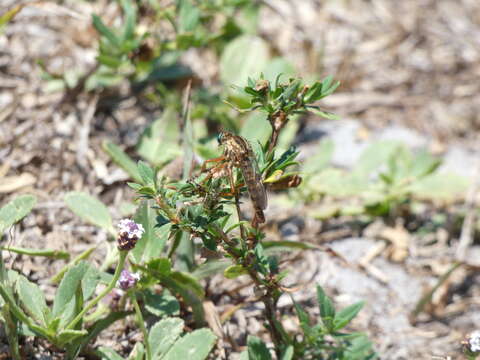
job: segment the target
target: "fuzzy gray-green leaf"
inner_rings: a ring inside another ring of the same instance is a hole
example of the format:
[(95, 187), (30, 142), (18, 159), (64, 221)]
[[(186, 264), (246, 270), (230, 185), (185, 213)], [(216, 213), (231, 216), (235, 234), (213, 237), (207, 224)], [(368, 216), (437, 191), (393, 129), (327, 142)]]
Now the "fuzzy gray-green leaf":
[(90, 195), (82, 192), (68, 192), (64, 199), (66, 204), (73, 212), (85, 221), (89, 223), (105, 229), (113, 235), (115, 234), (115, 230), (113, 229), (112, 220), (107, 208), (102, 202)]
[(163, 360), (176, 360), (180, 359), (199, 360), (205, 360), (216, 342), (216, 337), (211, 330), (204, 328), (202, 329), (196, 330), (184, 336), (175, 343), (170, 349)]
[(0, 209), (0, 235), (8, 228), (15, 223), (19, 221), (28, 214), (36, 203), (36, 198), (32, 195), (22, 195), (17, 197), (8, 203)]
[(183, 330), (184, 323), (182, 319), (178, 318), (168, 318), (160, 321), (153, 325), (149, 333), (149, 341), (151, 345), (151, 348), (153, 359), (159, 359), (164, 356), (174, 343), (181, 334)]

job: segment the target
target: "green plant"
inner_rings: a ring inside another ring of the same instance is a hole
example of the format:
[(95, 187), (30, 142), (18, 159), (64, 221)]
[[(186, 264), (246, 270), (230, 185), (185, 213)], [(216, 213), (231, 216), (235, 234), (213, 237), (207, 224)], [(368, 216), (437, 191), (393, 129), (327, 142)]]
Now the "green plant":
[[(363, 302), (356, 303), (338, 312), (336, 312), (329, 297), (326, 296), (323, 289), (317, 285), (317, 298), (320, 311), (321, 321), (316, 324), (312, 324), (308, 314), (301, 306), (294, 302), (295, 310), (300, 323), (301, 335), (294, 339), (294, 344), (288, 347), (284, 353), (282, 359), (333, 359), (364, 360), (378, 358), (372, 349), (372, 345), (365, 335), (358, 333), (346, 333), (342, 331), (358, 313), (364, 304)], [(272, 360), (271, 355), (265, 343), (260, 339), (253, 336), (249, 336), (247, 344), (249, 349), (242, 355), (244, 359)]]
[[(250, 83), (244, 90), (251, 98), (252, 108), (265, 111), (272, 130), (265, 144), (258, 142), (249, 144), (240, 137), (234, 137), (239, 143), (224, 143), (224, 156), (218, 164), (189, 178), (185, 174), (195, 174), (185, 156), (184, 180), (174, 181), (163, 176), (145, 162), (139, 161), (136, 165), (112, 144), (108, 148), (136, 181), (128, 185), (137, 192), (140, 202), (133, 220), (121, 220), (117, 232), (107, 208), (95, 198), (85, 193), (73, 192), (66, 194), (65, 201), (68, 207), (85, 221), (102, 228), (118, 240), (115, 249), (108, 245), (104, 263), (97, 269), (86, 261), (94, 249), (87, 251), (69, 263), (52, 281), (59, 283), (53, 304), (49, 307), (40, 288), (21, 274), (3, 267), (0, 294), (4, 302), (3, 319), (8, 325), (8, 331), (13, 357), (19, 359), (19, 336), (28, 334), (42, 338), (63, 351), (66, 359), (74, 359), (85, 350), (87, 344), (114, 322), (133, 314), (146, 346), (136, 344), (129, 356), (136, 359), (171, 359), (187, 357), (200, 360), (206, 359), (217, 338), (210, 330), (202, 328), (206, 323), (203, 305), (205, 293), (199, 280), (208, 274), (222, 271), (227, 279), (245, 276), (250, 278), (258, 298), (264, 305), (264, 318), (277, 356), (287, 359), (326, 356), (337, 359), (362, 359), (367, 350), (359, 348), (359, 341), (338, 332), (357, 314), (360, 304), (335, 314), (330, 301), (319, 287), (319, 299), (323, 324), (311, 327), (304, 311), (295, 304), (303, 335), (287, 334), (282, 324), (277, 307), (278, 300), (287, 290), (281, 283), (287, 271), (280, 269), (278, 259), (270, 251), (276, 247), (309, 248), (305, 244), (290, 242), (268, 242), (259, 226), (265, 219), (262, 210), (265, 205), (255, 204), (255, 196), (251, 195), (256, 214), (253, 221), (244, 217), (240, 204), (240, 196), (254, 189), (248, 181), (255, 181), (255, 190), (265, 187), (280, 188), (296, 187), (300, 181), (295, 159), (299, 152), (292, 148), (277, 153), (278, 137), (292, 115), (313, 109), (313, 102), (332, 92), (331, 78), (307, 87), (296, 79), (282, 85), (278, 80), (272, 88), (265, 79)], [(35, 202), (29, 196), (15, 200), (0, 210), (0, 223), (3, 231), (27, 214)], [(270, 359), (270, 353), (259, 339), (249, 336), (247, 358)], [(225, 259), (199, 264), (195, 255), (200, 247), (192, 242), (194, 238), (201, 239), (201, 246)], [(182, 336), (185, 320), (177, 318), (180, 308), (193, 314), (193, 322), (188, 325), (198, 328)], [(95, 354), (105, 359), (117, 359), (121, 356), (110, 348), (100, 347)], [(123, 290), (108, 309), (100, 301), (113, 293), (116, 286)], [(151, 326), (146, 326), (146, 315), (159, 319)], [(234, 150), (235, 156), (245, 157), (239, 162), (225, 155)], [(334, 346), (324, 339), (331, 335), (337, 340)], [(115, 270), (113, 276), (105, 271), (113, 266)], [(99, 284), (106, 285), (100, 292), (95, 291)], [(191, 139), (186, 143), (194, 148), (195, 142)], [(280, 116), (283, 125), (275, 125)], [(127, 262), (133, 272), (127, 271)], [(183, 147), (186, 153), (193, 150)], [(244, 144), (236, 150), (236, 144)]]
[(312, 215), (321, 219), (342, 215), (367, 215), (371, 217), (381, 216), (393, 220), (398, 214), (415, 212), (413, 204), (421, 202), (450, 202), (454, 200), (465, 191), (468, 185), (467, 179), (450, 173), (444, 173), (437, 171), (442, 161), (425, 151), (414, 153), (406, 148), (403, 144), (395, 141), (382, 141), (374, 143), (364, 150), (354, 167), (349, 171), (328, 166), (334, 150), (334, 143), (330, 140), (325, 140), (319, 146), (317, 154), (305, 162), (303, 170), (305, 180), (296, 195), (301, 199), (313, 202), (328, 197), (330, 202), (323, 201), (322, 205), (313, 210)]
[[(84, 261), (92, 252), (86, 252), (76, 259), (52, 280), (59, 284), (52, 306), (48, 306), (43, 293), (37, 285), (14, 270), (7, 270), (0, 261), (0, 299), (2, 307), (1, 319), (5, 323), (13, 359), (20, 359), (19, 340), (21, 336), (36, 336), (44, 339), (65, 352), (65, 359), (75, 359), (88, 343), (113, 323), (132, 314), (136, 314), (138, 326), (143, 330), (146, 344), (146, 351), (140, 346), (135, 347), (132, 352), (141, 360), (145, 354), (146, 359), (173, 359), (187, 349), (195, 349), (196, 355), (195, 359), (201, 360), (206, 358), (215, 341), (215, 337), (208, 329), (198, 330), (181, 337), (184, 322), (180, 319), (168, 317), (178, 315), (179, 306), (177, 300), (166, 290), (161, 294), (156, 294), (151, 291), (152, 278), (144, 277), (138, 285), (124, 269), (128, 250), (112, 251), (107, 257), (105, 265), (116, 262), (115, 272), (112, 276)], [(190, 299), (194, 299), (202, 294), (202, 289), (190, 275), (172, 271), (168, 259), (157, 259), (147, 263), (145, 270), (154, 274), (156, 280), (165, 279), (166, 286)], [(83, 193), (69, 193), (65, 199), (73, 211), (88, 221), (102, 227), (116, 235), (112, 228), (110, 216), (103, 205), (95, 199)], [(29, 194), (15, 199), (0, 209), (0, 223), (2, 232), (28, 214), (35, 203), (35, 198)], [(118, 301), (124, 305), (110, 310), (100, 303), (117, 285), (126, 291)], [(68, 254), (45, 250), (41, 251), (13, 248), (2, 249), (35, 256), (46, 256), (60, 258), (68, 258)], [(158, 318), (164, 318), (151, 327), (149, 332), (144, 326), (143, 313), (149, 313)], [(112, 349), (100, 348), (96, 353), (104, 359), (122, 358)], [(144, 230), (134, 232), (131, 238), (142, 237), (143, 241), (152, 240), (152, 230), (150, 226), (146, 235), (142, 236)], [(133, 312), (123, 308), (128, 297), (134, 306)], [(95, 297), (95, 289), (100, 283), (107, 286)], [(119, 235), (119, 247), (126, 231), (122, 224)], [(140, 309), (137, 298), (141, 299), (145, 309)], [(165, 331), (169, 334), (169, 339), (164, 339)], [(148, 226), (148, 220), (142, 217), (143, 222)]]
[[(191, 238), (198, 238), (209, 251), (222, 255), (228, 260), (224, 273), (225, 277), (230, 278), (246, 275), (253, 281), (257, 293), (265, 308), (266, 325), (270, 333), (277, 356), (291, 359), (295, 351), (299, 353), (310, 347), (318, 346), (325, 352), (329, 351), (324, 343), (309, 344), (304, 341), (313, 341), (311, 335), (305, 336), (303, 341), (299, 343), (285, 331), (279, 318), (276, 306), (278, 299), (285, 291), (281, 282), (286, 273), (279, 270), (278, 261), (275, 256), (269, 255), (262, 243), (265, 235), (258, 227), (258, 221), (246, 219), (241, 215), (239, 197), (247, 191), (244, 166), (231, 162), (227, 156), (220, 165), (214, 167), (206, 173), (201, 173), (192, 179), (179, 181), (173, 181), (164, 177), (158, 178), (155, 170), (143, 162), (139, 162), (138, 169), (141, 179), (139, 183), (128, 183), (156, 214), (157, 227), (168, 228), (172, 242), (169, 247), (168, 257), (183, 264), (183, 268), (195, 271), (196, 265), (192, 250), (185, 252), (181, 244), (189, 243)], [(286, 85), (277, 81), (273, 88), (264, 78), (254, 83), (252, 79), (244, 90), (251, 97), (252, 109), (261, 109), (267, 113), (267, 121), (271, 124), (272, 130), (268, 141), (264, 144), (252, 143), (255, 160), (263, 177), (263, 182), (269, 186), (279, 188), (286, 188), (298, 185), (299, 174), (289, 169), (297, 165), (295, 159), (298, 154), (293, 147), (277, 155), (275, 151), (279, 136), (285, 125), (295, 113), (316, 109), (312, 103), (331, 93), (337, 84), (332, 85), (332, 79), (328, 78), (309, 87), (296, 80), (290, 80)], [(230, 177), (222, 175), (226, 166), (232, 166), (233, 172)], [(328, 328), (329, 333), (338, 330), (348, 322), (338, 325)], [(238, 156), (249, 156), (249, 150), (243, 149)], [(337, 319), (348, 317), (342, 311)], [(229, 147), (224, 154), (235, 149)], [(148, 275), (148, 269), (140, 268)], [(348, 352), (342, 346), (340, 352)]]

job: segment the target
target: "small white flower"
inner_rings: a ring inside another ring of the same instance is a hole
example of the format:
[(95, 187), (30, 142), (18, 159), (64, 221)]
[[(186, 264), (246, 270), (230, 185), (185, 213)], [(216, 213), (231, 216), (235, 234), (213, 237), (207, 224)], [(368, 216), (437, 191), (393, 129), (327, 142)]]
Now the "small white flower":
[(140, 239), (145, 231), (142, 225), (136, 223), (132, 220), (128, 219), (124, 219), (119, 222), (117, 226), (118, 226), (120, 234), (125, 235), (130, 239), (131, 239), (135, 238)]
[(468, 339), (469, 350), (475, 353), (478, 352), (480, 352), (480, 330), (477, 330), (469, 334)]

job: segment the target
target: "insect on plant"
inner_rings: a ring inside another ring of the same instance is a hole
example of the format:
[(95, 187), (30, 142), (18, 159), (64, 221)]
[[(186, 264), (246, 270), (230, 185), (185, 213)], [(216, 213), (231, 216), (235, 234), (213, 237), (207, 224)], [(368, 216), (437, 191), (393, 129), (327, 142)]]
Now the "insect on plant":
[(242, 137), (225, 131), (218, 134), (218, 138), (219, 145), (223, 147), (223, 155), (217, 158), (206, 160), (202, 167), (202, 172), (205, 171), (208, 163), (218, 163), (217, 165), (209, 169), (209, 173), (205, 181), (212, 177), (215, 178), (223, 176), (227, 176), (229, 180), (231, 193), (226, 195), (237, 196), (237, 190), (233, 175), (233, 168), (239, 168), (242, 174), (252, 202), (255, 214), (252, 224), (256, 228), (259, 224), (264, 223), (265, 219), (263, 211), (267, 206), (267, 197), (258, 166), (253, 152), (249, 143)]

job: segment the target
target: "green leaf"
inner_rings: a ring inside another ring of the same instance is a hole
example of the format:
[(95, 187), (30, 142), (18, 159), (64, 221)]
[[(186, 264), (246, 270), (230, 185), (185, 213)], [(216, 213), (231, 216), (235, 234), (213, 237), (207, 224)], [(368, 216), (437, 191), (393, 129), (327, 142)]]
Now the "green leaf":
[(211, 260), (199, 265), (191, 274), (193, 276), (198, 280), (200, 280), (214, 275), (223, 271), (230, 265), (231, 265), (231, 261), (227, 260)]
[(112, 349), (105, 347), (101, 346), (100, 348), (96, 350), (96, 355), (100, 357), (103, 360), (125, 360), (125, 359)]
[(358, 303), (351, 305), (337, 313), (335, 316), (333, 324), (334, 330), (337, 331), (341, 329), (347, 325), (358, 313), (364, 305), (364, 302), (358, 302)]
[(425, 150), (423, 150), (417, 153), (416, 153), (409, 170), (409, 177), (421, 178), (430, 174), (431, 174), (440, 166), (441, 162), (440, 160), (433, 156)]
[(165, 290), (160, 294), (155, 294), (147, 290), (145, 293), (145, 309), (152, 314), (158, 317), (170, 316), (174, 316), (179, 315), (180, 307), (178, 300), (167, 291), (169, 290)]
[[(174, 239), (176, 246), (171, 249), (175, 249), (176, 261), (176, 267), (180, 270), (186, 272), (190, 272), (194, 269), (195, 265), (195, 257), (193, 243), (190, 237), (190, 234), (185, 231), (180, 231), (175, 234)], [(188, 210), (192, 217), (192, 219), (199, 220), (199, 225), (204, 224), (205, 218), (203, 215), (203, 208), (200, 206), (189, 206)]]
[(151, 186), (151, 187), (155, 186), (155, 173), (151, 167), (146, 163), (143, 161), (139, 161), (137, 165), (138, 169), (138, 171), (142, 179), (144, 184), (147, 186)]
[(143, 360), (145, 357), (145, 349), (143, 344), (139, 342), (137, 342), (129, 355), (128, 360)]
[(372, 351), (372, 344), (366, 336), (358, 336), (352, 340), (349, 347), (345, 351), (344, 355), (345, 359), (352, 360), (362, 360), (373, 359), (377, 358), (376, 354)]
[(105, 141), (101, 144), (104, 150), (112, 159), (115, 163), (128, 173), (135, 182), (140, 183), (143, 181), (138, 171), (137, 164), (119, 147), (113, 143), (109, 141)]
[(99, 33), (103, 36), (115, 47), (119, 47), (120, 45), (120, 39), (115, 35), (113, 31), (104, 24), (101, 18), (94, 14), (92, 16), (92, 21), (95, 28)]
[(294, 351), (294, 347), (291, 345), (289, 345), (286, 349), (281, 356), (280, 360), (291, 360), (293, 359)]
[(138, 153), (151, 164), (156, 165), (164, 165), (178, 156), (182, 154), (178, 142), (180, 135), (179, 123), (177, 113), (173, 107), (167, 107), (160, 118), (154, 121), (150, 126), (146, 128), (139, 141), (137, 148)]
[(97, 57), (97, 61), (101, 64), (106, 66), (110, 68), (114, 68), (115, 69), (121, 66), (124, 61), (123, 61), (121, 57), (118, 57), (105, 54), (99, 54)]
[[(321, 220), (325, 220), (338, 216), (344, 208), (343, 208), (341, 204), (337, 204), (336, 203), (332, 204), (327, 204), (317, 207), (308, 213), (311, 217)], [(360, 215), (362, 212), (361, 210)]]
[(25, 276), (19, 276), (17, 284), (17, 291), (19, 296), (19, 300), (22, 302), (23, 306), (27, 313), (37, 321), (41, 326), (46, 327), (47, 325), (47, 320), (49, 312), (49, 308), (47, 306), (44, 294), (37, 285), (29, 281)]
[(201, 14), (199, 9), (193, 5), (192, 1), (188, 0), (180, 0), (180, 7), (178, 15), (179, 25), (178, 27), (180, 32), (189, 32), (194, 31), (199, 23)]
[(205, 296), (204, 290), (202, 286), (194, 277), (187, 273), (183, 272), (180, 272), (176, 271), (178, 272), (173, 272), (170, 274), (170, 278), (175, 281), (183, 287), (188, 289), (194, 293), (199, 297), (202, 298)]
[(220, 61), (220, 77), (223, 83), (227, 85), (235, 85), (243, 87), (247, 82), (248, 76), (257, 78), (265, 68), (269, 57), (268, 50), (268, 46), (265, 41), (258, 37), (243, 35), (228, 43), (223, 52)]
[(81, 281), (85, 275), (89, 268), (88, 263), (84, 262), (80, 262), (79, 264), (73, 267), (66, 273), (61, 282), (57, 290), (53, 305), (52, 314), (53, 317), (56, 317), (60, 315), (64, 315), (63, 313), (68, 304), (71, 302), (76, 294), (78, 286), (81, 286)]
[(163, 66), (159, 65), (155, 66), (145, 80), (146, 82), (151, 83), (167, 81), (172, 81), (192, 76), (192, 71), (190, 68), (180, 64), (173, 64), (171, 65)]
[(321, 95), (322, 89), (322, 84), (317, 82), (314, 83), (314, 84), (310, 86), (310, 87), (305, 94), (303, 98), (304, 103), (307, 104), (316, 101), (312, 99), (316, 99)]
[(248, 359), (251, 360), (272, 360), (270, 352), (265, 344), (260, 338), (250, 335), (249, 335), (247, 340), (248, 350)]
[(183, 298), (186, 304), (192, 307), (195, 323), (196, 321), (197, 326), (203, 326), (205, 320), (204, 317), (203, 303), (204, 296), (203, 289), (198, 282), (194, 278), (187, 274), (176, 272), (172, 272), (170, 276), (164, 277), (161, 278), (161, 284), (169, 289), (173, 293)]
[(121, 4), (125, 17), (125, 22), (123, 30), (122, 39), (124, 41), (128, 40), (133, 39), (135, 30), (137, 14), (136, 13), (136, 9), (133, 5), (134, 2), (130, 0), (121, 0)]
[(153, 359), (161, 359), (165, 355), (181, 334), (183, 331), (184, 323), (182, 319), (178, 318), (169, 318), (161, 320), (151, 327), (149, 334), (149, 342), (151, 346), (152, 355)]
[(357, 196), (365, 192), (369, 187), (369, 178), (366, 176), (354, 174), (347, 174), (344, 170), (333, 168), (327, 168), (312, 176), (306, 185), (309, 188), (316, 193), (321, 194), (323, 193), (338, 197)]
[(66, 272), (73, 266), (77, 264), (81, 261), (88, 258), (95, 250), (97, 246), (95, 246), (86, 250), (82, 253), (79, 255), (68, 264), (63, 267), (56, 275), (51, 278), (51, 282), (55, 284), (58, 284), (61, 280)]
[(325, 111), (315, 107), (307, 107), (308, 110), (313, 113), (323, 118), (331, 120), (339, 120), (340, 118), (340, 116), (335, 114), (331, 112)]
[(98, 269), (91, 265), (87, 263), (88, 267), (88, 268), (82, 280), (82, 291), (84, 300), (86, 300), (91, 297), (94, 293), (97, 285), (100, 281), (102, 276), (102, 273)]
[(36, 198), (32, 195), (22, 195), (17, 197), (8, 203), (0, 209), (0, 236), (7, 229), (15, 223), (19, 221), (29, 213), (36, 204)]
[(274, 170), (264, 181), (264, 183), (268, 184), (278, 182), (284, 175), (283, 171), (281, 170)]
[(141, 188), (137, 190), (139, 194), (145, 195), (151, 198), (152, 197), (156, 194), (156, 190), (151, 187), (147, 186), (142, 186)]
[(413, 183), (407, 187), (407, 190), (411, 192), (417, 198), (432, 201), (454, 202), (456, 200), (464, 198), (470, 182), (468, 178), (466, 177), (450, 173), (443, 173), (435, 172), (435, 173), (427, 176)]
[(183, 127), (182, 139), (183, 157), (183, 170), (182, 179), (186, 181), (191, 178), (194, 165), (194, 148), (193, 150), (195, 140), (194, 139), (194, 128), (192, 122), (191, 115), (191, 111), (188, 105), (184, 108), (182, 117)]
[(232, 265), (230, 266), (224, 270), (224, 276), (229, 279), (234, 279), (242, 275), (244, 275), (248, 274), (248, 271), (241, 265)]
[(216, 342), (216, 336), (208, 329), (204, 328), (204, 329), (195, 330), (179, 339), (171, 348), (162, 360), (176, 360), (180, 359), (199, 360), (205, 360)]
[(67, 345), (67, 352), (65, 356), (66, 359), (75, 359), (81, 349), (83, 349), (92, 339), (96, 338), (99, 334), (110, 326), (115, 322), (122, 319), (131, 314), (131, 312), (121, 311), (123, 312), (111, 312), (106, 316), (98, 320), (91, 326), (87, 330), (88, 334), (75, 342)]
[[(138, 190), (142, 189), (143, 185), (131, 182), (127, 182), (127, 185), (131, 188), (136, 191), (140, 191)], [(135, 208), (136, 207), (132, 204), (134, 209), (133, 209), (132, 213), (134, 212)]]
[(171, 224), (166, 224), (160, 227), (157, 226), (157, 214), (153, 207), (153, 202), (150, 200), (143, 200), (137, 210), (133, 218), (135, 222), (141, 224), (145, 231), (141, 239), (137, 243), (134, 249), (130, 253), (136, 263), (147, 262), (160, 256), (164, 248), (170, 233)]
[(26, 4), (15, 5), (12, 9), (2, 13), (0, 16), (0, 34), (1, 36), (7, 24), (15, 18), (15, 17)]
[[(235, 17), (234, 15), (235, 25), (233, 26), (238, 26), (240, 31), (244, 33), (252, 34), (256, 34), (258, 31), (258, 24), (260, 8), (263, 7), (259, 4), (254, 2), (243, 2), (243, 3), (247, 5), (242, 5), (238, 7), (235, 11)], [(242, 1), (236, 2), (238, 5), (242, 3)], [(235, 4), (236, 1), (230, 3)], [(229, 26), (228, 22), (226, 26)]]
[(335, 82), (332, 85), (333, 77), (331, 76), (332, 75), (328, 76), (322, 81), (322, 94), (320, 98), (320, 99), (330, 95), (331, 94), (339, 87), (340, 83), (339, 81)]
[(323, 322), (326, 327), (329, 331), (332, 330), (333, 322), (335, 315), (335, 310), (330, 298), (326, 295), (321, 286), (317, 285), (317, 297), (320, 309), (320, 314)]
[(390, 157), (398, 151), (402, 144), (396, 141), (380, 141), (371, 145), (366, 149), (362, 153), (353, 170), (353, 173), (360, 176), (366, 176), (370, 175), (373, 171), (377, 170), (380, 166), (385, 164)]
[(49, 321), (48, 328), (49, 332), (53, 333), (57, 333), (58, 329), (59, 329), (60, 325), (61, 318), (59, 317), (55, 317), (57, 318), (54, 318)]
[(57, 337), (58, 344), (61, 346), (69, 342), (72, 342), (84, 336), (88, 335), (88, 331), (86, 330), (62, 330)]
[(105, 205), (92, 196), (82, 192), (70, 192), (65, 195), (64, 200), (67, 205), (74, 213), (87, 222), (100, 227), (108, 231), (115, 236), (116, 233), (113, 227), (110, 215)]
[(310, 320), (308, 314), (302, 309), (300, 305), (299, 305), (294, 301), (292, 296), (292, 301), (294, 305), (296, 313), (300, 323), (300, 327), (302, 328), (303, 332), (306, 337), (310, 336), (312, 331), (310, 324)]
[(147, 268), (154, 276), (161, 277), (165, 277), (170, 276), (171, 272), (172, 265), (170, 259), (166, 258), (157, 258), (150, 260), (147, 264)]

